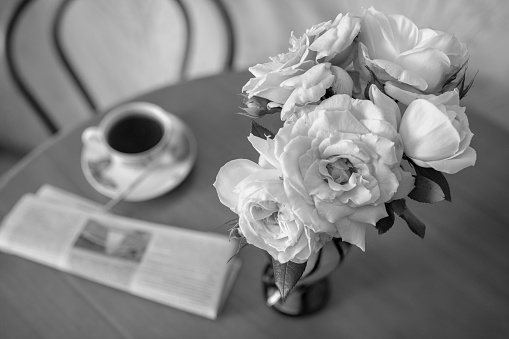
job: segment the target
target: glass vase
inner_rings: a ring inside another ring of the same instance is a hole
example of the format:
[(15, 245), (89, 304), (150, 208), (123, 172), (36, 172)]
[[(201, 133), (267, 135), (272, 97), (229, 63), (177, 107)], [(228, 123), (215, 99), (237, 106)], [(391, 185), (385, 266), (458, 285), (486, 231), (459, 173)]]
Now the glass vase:
[(267, 306), (281, 313), (291, 316), (300, 316), (310, 314), (319, 311), (327, 304), (330, 294), (329, 275), (336, 269), (346, 256), (349, 250), (351, 245), (338, 239), (326, 243), (316, 256), (309, 259), (304, 273), (299, 281), (288, 295), (285, 301), (282, 300), (281, 295), (275, 283), (272, 261), (271, 259), (263, 271), (262, 279), (263, 291)]

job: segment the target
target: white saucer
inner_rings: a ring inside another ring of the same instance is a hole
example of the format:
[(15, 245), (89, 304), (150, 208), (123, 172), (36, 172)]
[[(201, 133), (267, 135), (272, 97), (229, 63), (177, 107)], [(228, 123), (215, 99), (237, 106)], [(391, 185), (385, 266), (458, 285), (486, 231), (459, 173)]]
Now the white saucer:
[[(171, 160), (166, 161), (162, 164), (150, 170), (146, 177), (140, 181), (123, 200), (129, 201), (140, 201), (152, 199), (171, 191), (185, 179), (193, 167), (196, 160), (197, 152), (196, 140), (192, 132), (179, 118), (170, 114), (174, 124), (171, 146), (171, 150), (174, 155), (170, 156)], [(115, 198), (137, 179), (145, 169), (145, 167), (128, 167), (113, 160), (104, 147), (95, 145), (83, 145), (81, 157), (81, 164), (84, 175), (88, 182), (100, 193), (110, 198)]]

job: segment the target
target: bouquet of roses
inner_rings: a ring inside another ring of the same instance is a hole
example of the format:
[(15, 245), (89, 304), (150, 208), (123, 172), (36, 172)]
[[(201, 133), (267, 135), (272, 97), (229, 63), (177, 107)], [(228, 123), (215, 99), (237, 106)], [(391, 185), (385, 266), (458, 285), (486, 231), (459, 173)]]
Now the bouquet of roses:
[(360, 16), (339, 14), (334, 20), (315, 25), (298, 38), (291, 34), (289, 51), (248, 69), (254, 76), (243, 86), (245, 114), (255, 119), (267, 114), (281, 114), (282, 126), (275, 134), (253, 121), (248, 139), (260, 155), (258, 163), (243, 159), (232, 160), (221, 168), (214, 184), (221, 202), (239, 215), (230, 235), (240, 238), (241, 245), (251, 244), (266, 251), (272, 256), (276, 281), (283, 300), (300, 278), (308, 260), (320, 250), (326, 242), (339, 238), (364, 250), (366, 228), (375, 227), (381, 235), (390, 229), (397, 215), (403, 219), (414, 233), (424, 238), (425, 226), (406, 206), (406, 197), (426, 204), (452, 199), (444, 173), (453, 174), (475, 163), (477, 153), (469, 146), (473, 135), (464, 108), (459, 103), (473, 84), (466, 82), (468, 55), (467, 46), (452, 35), (430, 29), (420, 29), (406, 17), (399, 15), (386, 15), (370, 7)]

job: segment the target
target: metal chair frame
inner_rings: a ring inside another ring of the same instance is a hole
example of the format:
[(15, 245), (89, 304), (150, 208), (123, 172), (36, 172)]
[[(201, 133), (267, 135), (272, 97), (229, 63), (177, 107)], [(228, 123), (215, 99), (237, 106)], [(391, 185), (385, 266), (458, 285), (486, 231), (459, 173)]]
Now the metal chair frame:
[[(21, 0), (15, 8), (7, 26), (5, 47), (6, 45), (6, 58), (10, 74), (16, 87), (29, 104), (34, 111), (51, 134), (57, 133), (59, 129), (58, 125), (36, 97), (29, 85), (22, 76), (19, 67), (15, 61), (14, 50), (15, 46), (14, 35), (20, 19), (29, 7), (33, 0)], [(52, 42), (57, 55), (65, 70), (93, 113), (98, 111), (98, 106), (84, 83), (78, 74), (77, 69), (68, 56), (62, 43), (60, 34), (65, 13), (74, 0), (62, 0), (55, 13), (52, 25)], [(232, 68), (235, 55), (235, 49), (234, 47), (235, 39), (232, 22), (225, 6), (221, 0), (208, 0), (213, 2), (217, 7), (224, 24), (227, 37), (227, 53), (223, 69), (228, 70)], [(191, 43), (193, 36), (192, 27), (190, 17), (183, 0), (174, 0), (184, 15), (186, 25), (187, 41), (183, 55), (181, 67), (181, 79), (187, 70)]]

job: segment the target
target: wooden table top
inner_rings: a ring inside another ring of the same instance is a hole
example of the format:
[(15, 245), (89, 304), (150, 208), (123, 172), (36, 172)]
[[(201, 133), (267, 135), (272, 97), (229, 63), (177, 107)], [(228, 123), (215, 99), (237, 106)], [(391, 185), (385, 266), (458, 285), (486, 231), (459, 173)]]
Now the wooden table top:
[[(326, 308), (316, 314), (300, 318), (285, 317), (265, 307), (262, 294), (261, 273), (267, 259), (262, 251), (250, 246), (239, 253), (243, 266), (223, 311), (217, 320), (212, 321), (174, 309), (10, 255), (0, 254), (0, 338), (307, 338), (311, 335), (319, 338), (509, 338), (509, 216), (507, 204), (509, 156), (504, 149), (509, 143), (509, 135), (477, 114), (469, 114), (470, 126), (475, 135), (472, 145), (478, 152), (478, 164), (448, 178), (452, 192), (452, 203), (426, 204), (409, 203), (413, 210), (428, 226), (424, 241), (413, 234), (400, 219), (386, 235), (379, 236), (375, 229), (367, 230), (366, 253), (354, 248), (341, 267), (331, 275), (332, 295)], [(256, 153), (247, 140), (250, 119), (236, 114), (241, 103), (240, 90), (249, 77), (249, 73), (228, 73), (157, 90), (135, 99), (155, 103), (182, 118), (196, 134), (199, 149), (197, 162), (189, 177), (172, 192), (151, 201), (119, 204), (113, 211), (122, 215), (182, 227), (227, 234), (227, 229), (218, 227), (234, 215), (218, 201), (212, 184), (220, 167), (229, 160), (237, 158), (256, 159)], [(85, 125), (61, 135), (40, 146), (0, 181), (0, 217), (4, 216), (23, 194), (36, 191), (42, 184), (50, 184), (100, 202), (108, 201), (87, 183), (80, 168), (81, 133), (85, 127), (97, 123), (97, 118)], [(275, 126), (277, 119), (261, 121), (263, 125)]]

